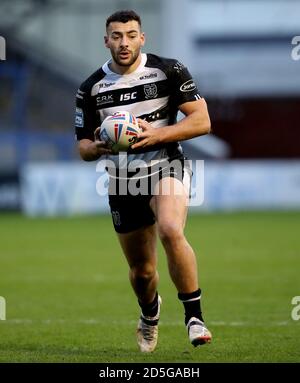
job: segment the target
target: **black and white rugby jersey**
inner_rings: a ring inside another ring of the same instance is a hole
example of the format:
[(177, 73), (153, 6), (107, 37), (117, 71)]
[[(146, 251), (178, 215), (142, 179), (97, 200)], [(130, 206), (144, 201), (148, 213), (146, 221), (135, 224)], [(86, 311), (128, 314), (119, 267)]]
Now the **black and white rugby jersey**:
[[(94, 140), (94, 131), (108, 115), (111, 115), (117, 111), (126, 110), (140, 118), (145, 119), (155, 128), (173, 124), (176, 122), (178, 107), (185, 102), (199, 100), (200, 96), (196, 86), (187, 68), (181, 63), (176, 60), (143, 53), (141, 63), (135, 71), (129, 74), (121, 75), (111, 71), (109, 67), (110, 61), (108, 61), (85, 81), (81, 85), (76, 96), (76, 114), (75, 123), (77, 141), (86, 138)], [(133, 160), (142, 160), (148, 165), (166, 160), (183, 157), (181, 145), (177, 142), (174, 142), (141, 150), (132, 150), (127, 153), (127, 163)], [(119, 166), (119, 160), (117, 154), (105, 156)]]

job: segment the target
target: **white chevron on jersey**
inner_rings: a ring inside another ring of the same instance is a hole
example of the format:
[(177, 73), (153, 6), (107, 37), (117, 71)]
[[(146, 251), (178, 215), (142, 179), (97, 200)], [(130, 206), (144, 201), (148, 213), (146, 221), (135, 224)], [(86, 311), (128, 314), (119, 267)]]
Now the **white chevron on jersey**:
[(142, 53), (142, 58), (141, 63), (137, 69), (132, 73), (126, 75), (122, 75), (112, 72), (109, 68), (110, 60), (105, 63), (102, 68), (106, 75), (98, 82), (94, 84), (91, 90), (91, 95), (94, 96), (103, 92), (112, 91), (121, 89), (134, 88), (138, 85), (142, 85), (154, 83), (158, 81), (166, 80), (167, 78), (166, 74), (162, 70), (158, 68), (144, 67), (147, 60), (147, 55)]
[[(80, 122), (76, 126), (76, 135), (78, 140), (86, 138), (93, 140), (95, 130), (107, 116), (121, 110), (126, 110), (147, 120), (155, 129), (175, 123), (179, 106), (187, 102), (195, 101), (201, 98), (188, 70), (184, 65), (176, 60), (149, 54), (142, 53), (141, 63), (135, 71), (129, 74), (123, 75), (111, 71), (109, 67), (111, 60), (108, 61), (81, 84), (77, 94), (76, 103), (77, 109), (83, 112)], [(135, 160), (142, 160), (149, 164), (153, 160), (158, 161), (182, 157), (182, 149), (179, 142), (172, 142), (128, 154), (128, 162)], [(118, 166), (118, 156), (107, 156), (112, 161)]]
[[(144, 114), (149, 114), (159, 109), (159, 108), (167, 106), (169, 97), (165, 97), (161, 98), (157, 98), (139, 102), (132, 103), (122, 107), (123, 106), (107, 107), (108, 108), (97, 110), (100, 115), (101, 121), (103, 121), (107, 116), (111, 115), (116, 112), (121, 110), (125, 110), (129, 112), (134, 114), (137, 118), (138, 117)], [(160, 123), (158, 126), (162, 126)]]

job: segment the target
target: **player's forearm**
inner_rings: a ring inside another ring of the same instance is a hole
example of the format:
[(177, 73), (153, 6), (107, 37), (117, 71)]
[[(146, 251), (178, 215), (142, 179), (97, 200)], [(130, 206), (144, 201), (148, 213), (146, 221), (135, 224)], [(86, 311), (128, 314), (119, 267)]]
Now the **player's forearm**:
[(180, 121), (173, 125), (168, 126), (160, 128), (161, 138), (162, 143), (166, 142), (170, 142), (187, 140), (192, 138), (210, 133), (211, 127), (210, 120), (208, 114), (204, 114), (200, 112), (195, 111)]

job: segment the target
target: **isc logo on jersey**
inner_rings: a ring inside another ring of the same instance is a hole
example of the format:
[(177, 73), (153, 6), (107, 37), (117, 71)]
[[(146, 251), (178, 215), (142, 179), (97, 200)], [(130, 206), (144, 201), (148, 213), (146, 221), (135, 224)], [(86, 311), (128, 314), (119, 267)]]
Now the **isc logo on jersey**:
[(127, 151), (131, 145), (132, 145), (136, 142), (138, 138), (138, 134), (142, 131), (138, 124), (136, 117), (131, 113), (127, 111), (121, 111), (115, 113), (111, 116), (105, 118), (101, 125), (100, 132), (100, 140), (107, 142), (109, 147), (111, 148), (114, 153), (118, 153), (120, 151)]
[(121, 94), (120, 99), (120, 101), (127, 101), (132, 99), (136, 99), (137, 97), (137, 92), (135, 91), (136, 92)]

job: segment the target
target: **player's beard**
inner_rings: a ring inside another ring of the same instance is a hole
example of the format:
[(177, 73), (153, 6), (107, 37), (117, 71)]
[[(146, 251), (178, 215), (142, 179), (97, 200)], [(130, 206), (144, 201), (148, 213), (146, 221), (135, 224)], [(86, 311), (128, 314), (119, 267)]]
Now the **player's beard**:
[(112, 56), (117, 65), (122, 66), (129, 67), (134, 64), (137, 59), (138, 59), (140, 51), (138, 49), (134, 51), (125, 50), (129, 53), (129, 58), (124, 60), (119, 57), (119, 55), (122, 51), (116, 53), (116, 52), (111, 51)]

